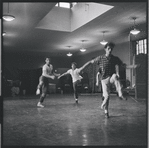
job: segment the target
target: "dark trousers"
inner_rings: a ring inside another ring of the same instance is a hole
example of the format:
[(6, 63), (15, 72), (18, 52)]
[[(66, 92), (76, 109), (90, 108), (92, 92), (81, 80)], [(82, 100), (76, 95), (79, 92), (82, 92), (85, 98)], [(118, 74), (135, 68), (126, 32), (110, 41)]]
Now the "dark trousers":
[(43, 76), (42, 75), (39, 79), (39, 83), (37, 87), (39, 89), (42, 91), (39, 102), (43, 103), (44, 100), (47, 94), (47, 93), (49, 86), (49, 82), (48, 78), (47, 78)]
[(81, 82), (81, 80), (76, 80), (78, 81), (73, 82), (73, 87), (75, 100), (76, 99), (78, 98), (78, 84), (82, 83)]

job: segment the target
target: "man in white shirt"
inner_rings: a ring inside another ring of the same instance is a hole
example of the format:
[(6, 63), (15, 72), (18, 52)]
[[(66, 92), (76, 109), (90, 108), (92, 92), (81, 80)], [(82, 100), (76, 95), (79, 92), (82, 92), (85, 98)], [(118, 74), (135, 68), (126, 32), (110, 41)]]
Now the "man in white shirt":
[(76, 103), (78, 103), (78, 94), (77, 85), (81, 82), (82, 76), (80, 74), (81, 71), (92, 62), (90, 61), (88, 62), (81, 67), (82, 68), (77, 68), (77, 64), (74, 62), (73, 61), (71, 65), (72, 69), (70, 69), (66, 72), (59, 76), (58, 79), (63, 76), (69, 74), (71, 75), (73, 84), (74, 96)]

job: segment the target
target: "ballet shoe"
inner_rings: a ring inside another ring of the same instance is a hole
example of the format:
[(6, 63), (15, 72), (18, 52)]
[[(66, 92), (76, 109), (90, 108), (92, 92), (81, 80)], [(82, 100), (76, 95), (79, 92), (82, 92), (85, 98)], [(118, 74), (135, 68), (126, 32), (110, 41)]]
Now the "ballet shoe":
[(104, 109), (105, 104), (102, 103), (101, 108), (102, 109)]
[(39, 101), (37, 105), (38, 107), (42, 107), (43, 108), (44, 107)]
[(127, 98), (123, 96), (120, 96), (119, 99), (122, 100), (127, 100)]
[(78, 99), (75, 99), (76, 103), (78, 103)]
[(40, 93), (40, 89), (37, 89), (36, 94), (37, 95), (41, 94)]
[(105, 118), (109, 119), (107, 118), (109, 118), (109, 113), (105, 113)]

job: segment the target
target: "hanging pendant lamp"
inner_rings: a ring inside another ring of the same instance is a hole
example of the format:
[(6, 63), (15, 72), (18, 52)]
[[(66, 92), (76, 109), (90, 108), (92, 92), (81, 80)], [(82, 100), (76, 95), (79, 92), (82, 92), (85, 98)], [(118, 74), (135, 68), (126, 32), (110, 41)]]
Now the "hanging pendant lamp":
[(135, 17), (133, 18), (134, 22), (134, 29), (130, 31), (131, 34), (136, 35), (140, 33), (140, 30), (136, 29), (136, 25), (135, 22), (136, 18)]
[[(68, 57), (72, 56), (72, 53), (68, 52), (70, 53), (67, 53), (67, 56), (70, 56)], [(72, 46), (67, 46), (69, 49), (70, 51), (70, 47)]]
[(67, 56), (72, 56), (72, 53), (68, 52), (70, 53), (67, 53)]
[(12, 21), (16, 18), (12, 15), (9, 15), (9, 2), (8, 4), (8, 14), (3, 15), (3, 19), (7, 21)]
[(108, 42), (104, 40), (104, 35), (105, 31), (103, 31), (103, 39), (100, 43), (103, 45), (106, 45)]
[(81, 52), (85, 52), (86, 50), (83, 46), (84, 39), (83, 41), (82, 39), (82, 48), (80, 50)]

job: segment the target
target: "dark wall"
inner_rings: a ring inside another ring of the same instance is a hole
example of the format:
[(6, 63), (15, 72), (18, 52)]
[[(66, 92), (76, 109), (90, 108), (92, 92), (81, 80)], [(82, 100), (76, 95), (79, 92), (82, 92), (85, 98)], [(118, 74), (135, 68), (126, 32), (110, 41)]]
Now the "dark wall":
[[(41, 68), (45, 62), (45, 55), (41, 54), (43, 53), (36, 55), (38, 54), (32, 54), (22, 53), (24, 52), (20, 53), (19, 52), (15, 53), (4, 53), (3, 56), (3, 66), (7, 68), (8, 69), (34, 69)], [(70, 67), (70, 64), (72, 59), (71, 57), (63, 56), (51, 56), (47, 54), (46, 53), (46, 57), (50, 57), (52, 61), (53, 66), (56, 68), (66, 68)]]
[(42, 69), (40, 67), (40, 69), (24, 70), (19, 70), (19, 79), (21, 82), (20, 90), (20, 94), (23, 94), (23, 90), (26, 90), (26, 94), (35, 94), (37, 86), (39, 82), (39, 78), (41, 74)]
[[(5, 79), (10, 79), (15, 80), (19, 78), (19, 73), (18, 71), (23, 69), (25, 70), (29, 70), (42, 68), (42, 67), (45, 63), (45, 56), (41, 54), (41, 55), (30, 54), (20, 53), (4, 53), (3, 56), (3, 64), (2, 62), (3, 75), (7, 78)], [(54, 68), (54, 69), (61, 68), (70, 68), (71, 66), (72, 58), (70, 57), (50, 57), (50, 55), (46, 55), (51, 58), (51, 62)]]
[[(20, 53), (11, 54), (5, 53), (3, 57), (3, 77), (7, 80), (11, 80), (15, 81), (16, 80), (21, 80), (19, 81), (23, 82), (23, 87), (25, 87), (26, 93), (27, 94), (35, 94), (36, 89), (39, 81), (39, 76), (41, 75), (42, 71), (42, 67), (45, 63), (45, 55), (44, 57), (41, 53), (40, 57), (39, 55), (30, 54)], [(70, 68), (71, 66), (72, 58), (70, 57), (50, 57), (48, 54), (47, 56), (51, 58), (52, 66), (53, 64), (54, 69), (61, 68)], [(5, 87), (3, 82), (3, 88), (6, 92), (7, 87), (6, 85)], [(22, 92), (22, 85), (21, 87), (21, 94)], [(7, 92), (6, 93), (7, 95)]]
[(136, 64), (137, 64), (141, 65), (137, 68), (136, 69), (136, 80), (137, 96), (139, 98), (147, 98), (147, 55), (145, 54), (138, 54), (140, 55), (136, 55)]

